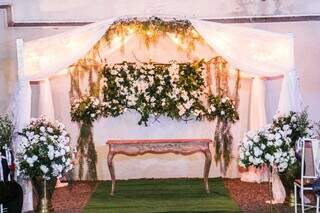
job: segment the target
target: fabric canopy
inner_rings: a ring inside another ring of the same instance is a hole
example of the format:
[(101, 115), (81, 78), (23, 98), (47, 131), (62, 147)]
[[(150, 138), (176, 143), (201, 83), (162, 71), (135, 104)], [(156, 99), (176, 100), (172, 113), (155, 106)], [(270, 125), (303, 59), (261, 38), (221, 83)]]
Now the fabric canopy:
[[(228, 25), (193, 19), (189, 19), (194, 27), (205, 40), (209, 46), (230, 63), (234, 67), (238, 68), (242, 71), (256, 77), (261, 77), (284, 76), (280, 97), (278, 110), (282, 112), (287, 112), (291, 110), (300, 111), (300, 95), (297, 80), (297, 75), (294, 68), (293, 39), (292, 35), (278, 34), (255, 29)], [(23, 43), (22, 39), (17, 39), (18, 73), (18, 81), (14, 97), (11, 105), (11, 109), (14, 116), (14, 121), (19, 132), (29, 120), (31, 115), (31, 94), (30, 81), (41, 81), (40, 92), (40, 104), (39, 108), (42, 112), (54, 116), (50, 85), (47, 79), (68, 68), (71, 65), (86, 54), (103, 35), (115, 19), (110, 19), (103, 21), (79, 27), (69, 31), (52, 36), (39, 39)], [(265, 110), (259, 110), (261, 122), (265, 122)], [(121, 45), (113, 45), (114, 49), (109, 49), (110, 53), (119, 48)], [(255, 97), (264, 97), (264, 94), (255, 94)], [(31, 203), (29, 207), (25, 207), (24, 210), (32, 210)], [(256, 91), (265, 91), (261, 88)], [(17, 141), (13, 142), (16, 146)], [(262, 84), (253, 84), (258, 86)]]
[[(283, 75), (284, 79), (281, 92), (278, 111), (284, 112), (290, 110), (300, 110), (300, 98), (297, 83), (297, 77), (294, 68), (293, 39), (291, 35), (278, 34), (250, 28), (234, 26), (206, 21), (190, 19), (191, 23), (200, 34), (213, 49), (233, 66), (248, 74), (261, 77), (269, 77)], [(19, 41), (18, 50), (18, 58), (19, 62), (18, 79), (19, 79), (16, 96), (13, 102), (13, 109), (19, 109), (20, 114), (29, 115), (30, 108), (26, 112), (21, 112), (30, 98), (30, 89), (27, 82), (32, 81), (44, 80), (66, 69), (78, 59), (85, 55), (90, 49), (103, 35), (115, 19), (110, 19), (103, 21), (79, 27), (69, 31), (52, 36), (26, 42)], [(18, 125), (25, 123), (26, 119), (21, 119), (21, 116), (15, 116)], [(20, 102), (24, 107), (19, 107)], [(118, 44), (117, 48), (121, 48)]]

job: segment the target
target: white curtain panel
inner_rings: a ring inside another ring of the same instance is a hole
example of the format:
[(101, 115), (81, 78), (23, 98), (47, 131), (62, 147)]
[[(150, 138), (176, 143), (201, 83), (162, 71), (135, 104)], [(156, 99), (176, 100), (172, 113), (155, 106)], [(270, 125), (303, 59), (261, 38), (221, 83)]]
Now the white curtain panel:
[[(294, 72), (293, 45), (293, 41), (291, 36), (287, 35), (272, 33), (255, 29), (228, 25), (205, 21), (190, 19), (191, 23), (200, 34), (212, 48), (232, 65), (247, 73), (257, 76), (273, 76), (284, 75), (285, 77), (283, 82), (279, 107), (281, 111), (294, 109), (299, 105), (298, 92), (297, 76)], [(25, 124), (29, 121), (31, 112), (31, 96), (30, 81), (36, 81), (45, 80), (40, 88), (41, 97), (39, 103), (39, 109), (47, 109), (54, 117), (52, 102), (50, 94), (51, 90), (48, 82), (48, 78), (67, 68), (78, 59), (84, 56), (90, 49), (103, 35), (115, 19), (110, 19), (103, 21), (75, 28), (75, 29), (56, 35), (23, 43), (21, 39), (17, 41), (18, 69), (18, 82), (13, 100), (11, 105), (11, 109), (14, 116), (14, 121), (17, 127), (17, 131), (21, 130)], [(114, 47), (111, 51), (118, 49), (120, 44)], [(24, 210), (30, 210), (31, 206), (29, 202), (29, 208), (24, 208)], [(19, 142), (16, 139), (15, 145)]]
[(279, 101), (278, 108), (278, 112), (282, 113), (286, 113), (290, 111), (294, 111), (299, 112), (302, 110), (302, 99), (300, 91), (298, 77), (297, 72), (294, 70), (285, 74), (282, 82)]
[[(267, 124), (266, 112), (265, 103), (265, 83), (263, 79), (259, 77), (254, 77), (253, 80), (251, 90), (250, 110), (249, 121), (249, 129), (252, 130), (256, 130), (263, 127)], [(260, 169), (257, 169), (253, 167), (250, 167), (247, 172), (242, 172), (241, 175), (241, 181), (248, 182), (259, 182), (257, 183), (268, 181), (268, 172), (267, 168), (264, 167)]]

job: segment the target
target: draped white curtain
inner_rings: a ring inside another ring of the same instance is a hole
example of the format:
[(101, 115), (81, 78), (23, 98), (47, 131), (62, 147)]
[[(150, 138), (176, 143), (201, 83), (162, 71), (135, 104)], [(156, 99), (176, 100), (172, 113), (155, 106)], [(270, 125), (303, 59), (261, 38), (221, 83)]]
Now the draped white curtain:
[[(296, 73), (294, 71), (293, 40), (292, 36), (288, 35), (279, 34), (243, 27), (239, 27), (211, 22), (190, 19), (191, 23), (200, 34), (213, 49), (233, 66), (238, 68), (242, 71), (255, 76), (264, 77), (284, 75), (279, 104), (279, 110), (283, 112), (299, 108), (300, 105), (299, 92)], [(17, 130), (19, 132), (30, 118), (31, 110), (31, 94), (30, 81), (42, 81), (40, 84), (40, 95), (39, 108), (41, 112), (49, 113), (50, 117), (54, 118), (53, 106), (51, 94), (51, 90), (48, 78), (64, 70), (78, 59), (85, 55), (90, 49), (103, 35), (114, 20), (113, 18), (103, 21), (76, 28), (66, 32), (52, 36), (23, 43), (21, 39), (17, 41), (18, 67), (18, 81), (15, 94), (11, 106)], [(256, 109), (259, 114), (254, 116), (260, 118), (258, 126), (265, 122), (265, 111)], [(113, 49), (110, 49), (110, 53), (119, 48), (121, 46), (115, 44)], [(24, 210), (32, 210), (30, 202), (29, 206), (25, 206)], [(256, 101), (261, 102), (261, 98), (257, 93)], [(16, 139), (15, 145), (19, 142)], [(262, 104), (257, 102), (253, 104)]]
[[(266, 112), (265, 103), (265, 83), (263, 79), (259, 77), (254, 77), (253, 80), (251, 88), (250, 112), (249, 117), (249, 129), (252, 130), (256, 130), (263, 127), (267, 124)], [(259, 182), (257, 183), (268, 181), (268, 172), (267, 168), (265, 168), (257, 169), (253, 167), (249, 167), (248, 171), (246, 172), (242, 172), (241, 175), (241, 181), (248, 182)]]

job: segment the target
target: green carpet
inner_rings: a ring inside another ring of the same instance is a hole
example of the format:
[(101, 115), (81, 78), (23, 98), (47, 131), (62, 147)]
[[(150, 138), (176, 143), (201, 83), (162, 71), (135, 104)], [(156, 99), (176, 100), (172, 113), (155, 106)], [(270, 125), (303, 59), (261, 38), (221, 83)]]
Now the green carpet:
[(101, 182), (97, 187), (86, 207), (84, 212), (93, 213), (101, 212), (114, 213), (112, 212), (120, 213), (133, 212), (131, 213), (160, 212), (229, 212), (241, 212), (238, 206), (230, 197), (227, 190), (225, 188), (222, 179), (210, 179), (209, 183), (211, 191), (209, 195), (205, 193), (201, 179), (156, 179), (148, 180), (139, 180), (117, 181), (117, 191), (112, 198), (109, 194), (111, 186), (111, 182)]

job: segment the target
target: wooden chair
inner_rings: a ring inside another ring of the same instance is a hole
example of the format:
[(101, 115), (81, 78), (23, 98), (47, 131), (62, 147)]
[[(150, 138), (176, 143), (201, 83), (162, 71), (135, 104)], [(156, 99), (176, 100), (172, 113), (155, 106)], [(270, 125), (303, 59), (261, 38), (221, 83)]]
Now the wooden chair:
[[(319, 213), (319, 196), (315, 196), (317, 201), (316, 206), (310, 205), (308, 203), (308, 205), (304, 203), (304, 191), (312, 191), (312, 183), (316, 180), (319, 175), (319, 168), (320, 144), (320, 140), (314, 139), (304, 139), (303, 142), (302, 146), (301, 171), (301, 177), (300, 179), (296, 179), (294, 183), (294, 195), (295, 213), (297, 213), (298, 207), (296, 206), (301, 205), (301, 211), (303, 213), (307, 210), (316, 207), (317, 213)], [(300, 188), (300, 190), (301, 204), (297, 204), (297, 198), (298, 188)]]

